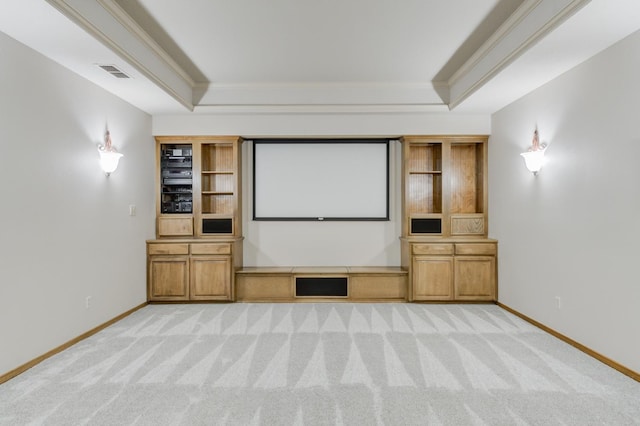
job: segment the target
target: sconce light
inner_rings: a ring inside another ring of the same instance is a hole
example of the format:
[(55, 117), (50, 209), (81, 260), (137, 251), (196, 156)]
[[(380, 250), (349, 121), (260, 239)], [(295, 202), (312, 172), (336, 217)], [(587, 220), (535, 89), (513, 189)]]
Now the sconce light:
[(108, 178), (111, 173), (115, 171), (118, 165), (120, 158), (123, 157), (123, 154), (117, 152), (116, 148), (113, 148), (111, 139), (108, 129), (105, 136), (105, 145), (98, 145), (98, 149), (100, 156), (100, 164), (102, 169)]
[(544, 162), (544, 155), (547, 145), (539, 142), (538, 130), (536, 128), (533, 138), (532, 145), (526, 152), (519, 154), (524, 158), (527, 169), (536, 175), (542, 167)]

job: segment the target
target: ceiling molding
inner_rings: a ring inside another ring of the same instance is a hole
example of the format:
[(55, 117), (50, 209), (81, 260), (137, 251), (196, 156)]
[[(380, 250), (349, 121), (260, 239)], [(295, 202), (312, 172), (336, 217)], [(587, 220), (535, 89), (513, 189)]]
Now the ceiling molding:
[(237, 84), (199, 84), (194, 89), (194, 93), (199, 95), (197, 106), (252, 105), (258, 106), (271, 105), (301, 105), (305, 106), (360, 105), (445, 105), (440, 94), (445, 88), (428, 83), (360, 83), (356, 82), (324, 83), (319, 83)]
[(343, 115), (347, 114), (351, 115), (370, 114), (415, 114), (438, 113), (445, 113), (449, 111), (448, 107), (443, 104), (397, 104), (375, 105), (367, 104), (331, 105), (327, 104), (319, 105), (304, 105), (298, 104), (282, 105), (250, 105), (197, 105), (192, 112), (200, 114), (241, 114), (264, 115), (280, 115), (284, 114), (299, 115), (329, 115), (336, 114)]
[(498, 29), (452, 76), (448, 81), (449, 91), (449, 108), (453, 109), (461, 103), (516, 59), (534, 44), (592, 0), (526, 0)]
[(50, 4), (97, 39), (143, 75), (188, 109), (193, 111), (193, 89), (195, 84), (191, 77), (141, 28), (114, 0), (45, 0)]

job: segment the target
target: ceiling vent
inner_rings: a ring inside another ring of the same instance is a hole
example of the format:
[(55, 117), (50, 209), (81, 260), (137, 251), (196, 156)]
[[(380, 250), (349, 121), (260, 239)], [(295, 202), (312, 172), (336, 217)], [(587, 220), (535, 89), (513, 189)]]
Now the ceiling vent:
[(129, 76), (115, 66), (113, 65), (98, 65), (100, 68), (106, 71), (113, 76), (117, 78), (126, 79), (130, 78), (130, 76)]

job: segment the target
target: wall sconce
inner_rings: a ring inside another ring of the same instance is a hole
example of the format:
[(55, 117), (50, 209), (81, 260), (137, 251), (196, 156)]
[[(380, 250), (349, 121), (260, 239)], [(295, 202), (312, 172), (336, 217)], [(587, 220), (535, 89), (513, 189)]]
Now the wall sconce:
[(109, 131), (107, 130), (105, 137), (105, 145), (98, 145), (98, 149), (100, 156), (100, 164), (102, 169), (107, 177), (116, 170), (120, 159), (124, 155), (118, 152), (112, 145)]
[(536, 129), (533, 137), (532, 146), (525, 152), (520, 154), (524, 159), (527, 169), (536, 175), (542, 167), (544, 163), (544, 155), (547, 145), (539, 142), (538, 130)]

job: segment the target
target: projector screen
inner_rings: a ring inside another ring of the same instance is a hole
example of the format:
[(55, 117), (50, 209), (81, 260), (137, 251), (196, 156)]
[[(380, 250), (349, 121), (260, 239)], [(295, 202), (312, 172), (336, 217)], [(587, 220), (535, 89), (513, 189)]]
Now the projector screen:
[(376, 139), (368, 140), (286, 140), (254, 140), (253, 151), (253, 220), (307, 220), (311, 221), (334, 220), (389, 220), (389, 141)]

